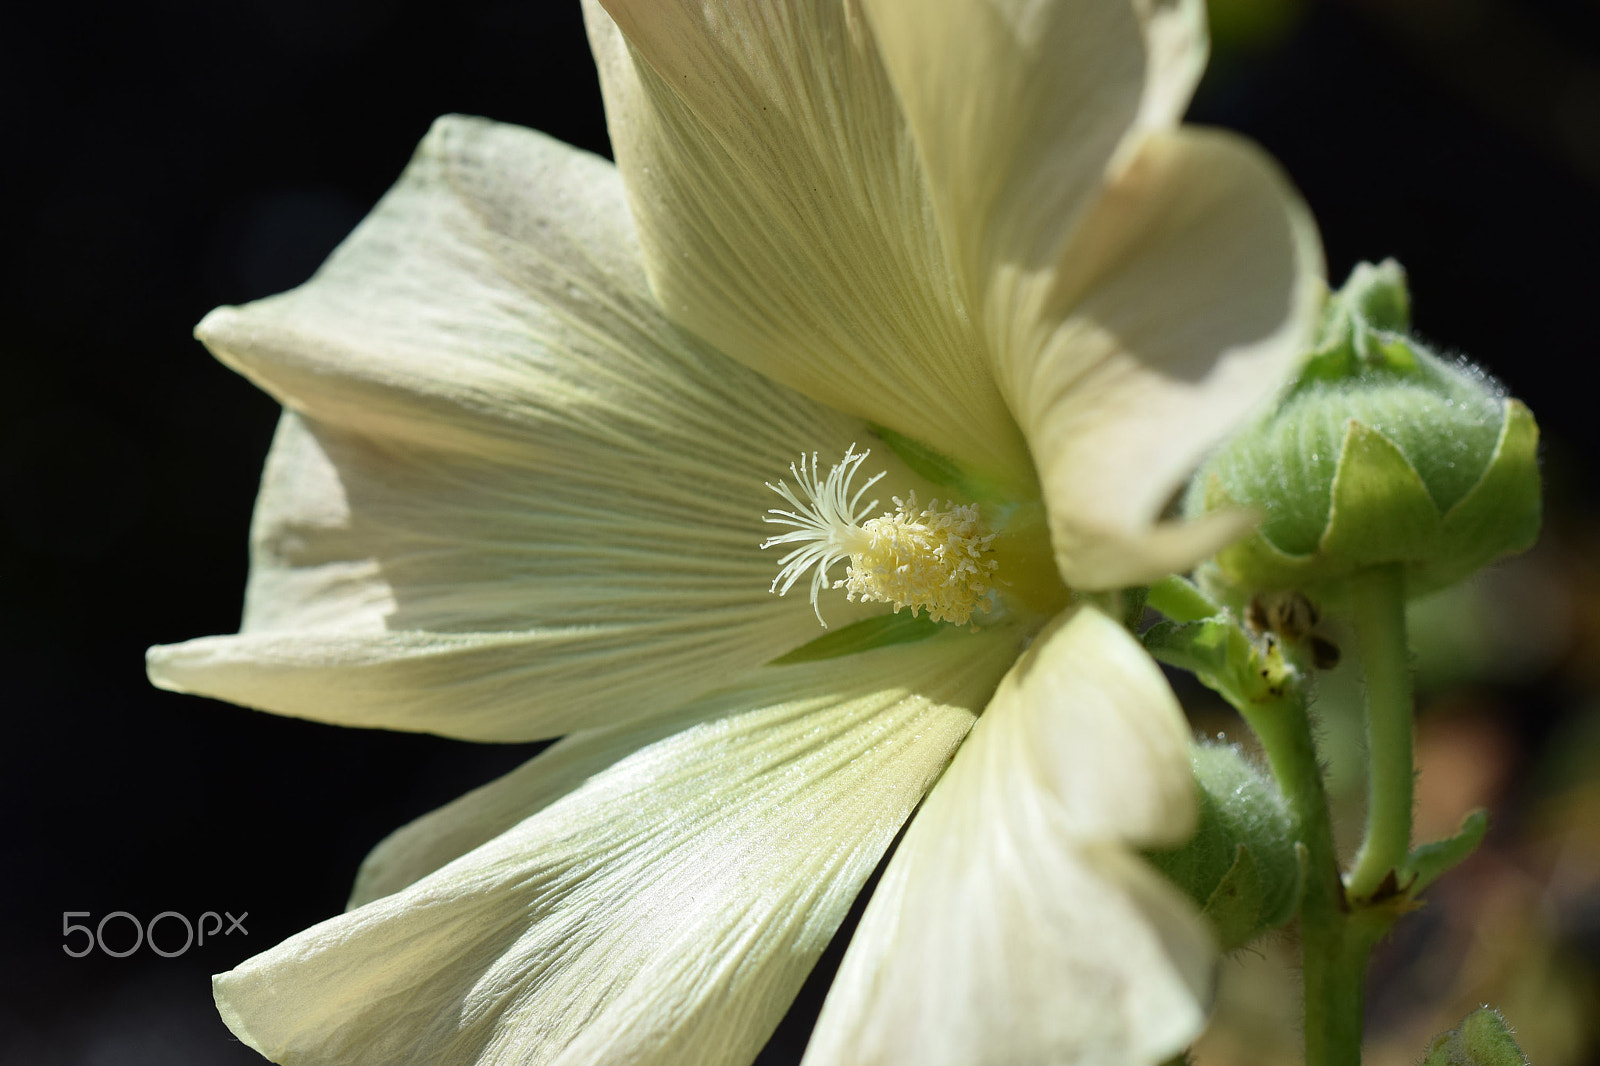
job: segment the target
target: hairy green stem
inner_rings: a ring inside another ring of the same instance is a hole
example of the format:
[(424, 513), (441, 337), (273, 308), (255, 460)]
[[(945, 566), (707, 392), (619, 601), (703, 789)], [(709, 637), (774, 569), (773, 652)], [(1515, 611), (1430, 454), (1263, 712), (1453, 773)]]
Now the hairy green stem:
[[(1348, 894), (1340, 873), (1324, 781), (1313, 738), (1308, 701), (1301, 675), (1282, 655), (1282, 645), (1254, 637), (1227, 614), (1218, 613), (1200, 620), (1159, 622), (1142, 634), (1145, 647), (1160, 661), (1192, 671), (1236, 708), (1259, 738), (1273, 774), (1289, 806), (1304, 853), (1306, 878), (1300, 909), (1306, 1066), (1360, 1066), (1365, 976), (1370, 949), (1385, 934), (1402, 907), (1404, 897), (1386, 901)], [(1386, 777), (1376, 808), (1387, 816), (1397, 801), (1406, 818), (1399, 831), (1402, 853), (1377, 878), (1406, 859), (1410, 808), (1409, 678), (1398, 570), (1365, 575), (1357, 592), (1364, 633), (1391, 641), (1384, 651), (1372, 653), (1379, 663), (1375, 689), (1386, 702), (1373, 750), (1383, 753), (1382, 773), (1391, 777), (1399, 770), (1404, 792), (1400, 794)], [(1193, 586), (1174, 580), (1152, 586), (1148, 602), (1173, 618), (1193, 617), (1208, 605)], [(1402, 761), (1394, 756), (1395, 709), (1404, 708)], [(1392, 848), (1393, 825), (1379, 838)], [(1406, 686), (1397, 698), (1395, 684)]]
[(1398, 876), (1409, 856), (1413, 808), (1412, 689), (1404, 607), (1403, 575), (1399, 565), (1368, 568), (1353, 575), (1348, 584), (1353, 603), (1355, 628), (1365, 681), (1369, 767), (1366, 836), (1345, 885), (1352, 899), (1366, 900), (1395, 885), (1390, 872)]
[(1302, 690), (1297, 685), (1278, 700), (1239, 708), (1262, 744), (1271, 769), (1285, 796), (1306, 851), (1306, 882), (1300, 917), (1304, 999), (1305, 1058), (1307, 1066), (1358, 1066), (1360, 1057), (1366, 959), (1375, 938), (1350, 918), (1340, 877), (1325, 789)]
[(1181, 576), (1170, 575), (1159, 580), (1149, 587), (1145, 601), (1147, 605), (1177, 622), (1191, 622), (1216, 616), (1220, 608), (1209, 600), (1196, 586)]

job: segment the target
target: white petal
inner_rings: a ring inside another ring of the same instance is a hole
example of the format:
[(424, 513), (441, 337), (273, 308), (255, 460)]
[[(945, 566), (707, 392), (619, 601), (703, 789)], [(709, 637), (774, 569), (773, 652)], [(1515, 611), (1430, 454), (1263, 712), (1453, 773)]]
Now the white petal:
[(438, 122), (399, 183), (309, 284), (288, 294), (209, 316), (199, 331), (217, 353), (315, 422), (287, 418), (270, 460), (255, 525), (253, 571), (243, 634), (153, 651), (150, 668), (157, 683), (295, 715), (485, 739), (527, 739), (651, 712), (734, 678), (816, 633), (805, 606), (767, 593), (777, 561), (756, 547), (769, 532), (759, 518), (777, 499), (765, 486), (806, 450), (836, 460), (866, 429), (688, 340), (664, 319), (647, 290), (616, 172), (608, 163), (525, 130), (456, 117)]
[(437, 121), (398, 183), (305, 286), (265, 300), (211, 312), (196, 331), (214, 353), (290, 406), (319, 420), (372, 435), (488, 456), (500, 461), (571, 474), (601, 469), (644, 493), (654, 487), (663, 460), (691, 456), (757, 480), (786, 468), (799, 448), (847, 432), (837, 416), (708, 350), (669, 325), (650, 296), (617, 172), (607, 161), (521, 128), (451, 115)]
[(1086, 608), (1042, 636), (1013, 669), (908, 829), (867, 909), (824, 1007), (805, 1062), (833, 1066), (1020, 1066), (1154, 1066), (1180, 1051), (1201, 1028), (1216, 952), (1195, 908), (1127, 848), (1182, 839), (1192, 828), (1195, 805), (1184, 718), (1158, 669), (1118, 625)]
[(1243, 531), (1237, 515), (1191, 527), (1151, 527), (1203, 455), (1283, 389), (1307, 351), (1323, 287), (1320, 245), (1309, 216), (1272, 162), (1246, 141), (1220, 132), (1187, 129), (1147, 135), (1071, 239), (1055, 269), (1035, 276), (1001, 277), (995, 285), (1012, 311), (995, 329), (1008, 331), (1000, 374), (1035, 454), (1060, 567), (1068, 583), (1081, 588), (1107, 588), (1142, 583), (1191, 565)]
[[(997, 631), (975, 636), (955, 633), (920, 644), (808, 665), (766, 669), (743, 691), (732, 691), (697, 708), (704, 722), (637, 750), (623, 734), (615, 735), (615, 762), (488, 843), (403, 890), (310, 929), (215, 980), (224, 1020), (250, 1045), (278, 1062), (448, 1066), (468, 1063), (747, 1064), (772, 1030), (884, 848), (957, 744), (1013, 654), (1014, 636)], [(557, 775), (571, 776), (567, 748), (539, 757)]]
[[(767, 590), (777, 569), (774, 552), (760, 552), (763, 509), (781, 501), (744, 467), (722, 470), (691, 455), (665, 454), (643, 470), (622, 468), (643, 460), (596, 455), (587, 471), (549, 471), (485, 460), (474, 454), (356, 435), (287, 414), (269, 457), (252, 535), (252, 569), (242, 633), (151, 649), (148, 670), (157, 684), (287, 714), (352, 725), (428, 731), (480, 740), (527, 740), (654, 714), (743, 674), (820, 632), (803, 597), (778, 598)], [(840, 598), (827, 609), (836, 624), (860, 612)]]
[(1188, 567), (1242, 531), (1244, 518), (1222, 518), (1191, 529), (1150, 529), (1165, 503), (1204, 453), (1286, 383), (1309, 337), (1319, 290), (1320, 250), (1306, 210), (1270, 162), (1241, 141), (1173, 130), (1205, 61), (1204, 10), (1198, 0), (956, 0), (931, 6), (899, 0), (865, 0), (924, 161), (947, 248), (995, 362), (1002, 389), (1029, 442), (1050, 511), (1059, 564), (1069, 584), (1096, 589), (1139, 583)]
[(1200, 0), (952, 0), (932, 5), (903, 0), (865, 0), (888, 70), (915, 135), (949, 252), (974, 307), (983, 305), (991, 279), (1000, 269), (1045, 269), (1057, 262), (1070, 232), (1096, 198), (1116, 152), (1133, 131), (1177, 122), (1205, 60), (1205, 13)]
[(733, 357), (827, 404), (909, 434), (972, 468), (1028, 488), (1026, 456), (946, 264), (920, 166), (866, 21), (853, 3), (779, 4), (750, 0), (724, 4), (607, 0), (603, 6), (591, 0), (585, 6), (619, 167), (625, 176), (653, 287), (670, 316)]
[(695, 716), (703, 714), (703, 704), (695, 703), (641, 725), (626, 725), (587, 730), (564, 737), (513, 771), (397, 829), (377, 844), (362, 862), (346, 908), (353, 909), (404, 888), (503, 833), (584, 785), (588, 780), (631, 755), (696, 723)]

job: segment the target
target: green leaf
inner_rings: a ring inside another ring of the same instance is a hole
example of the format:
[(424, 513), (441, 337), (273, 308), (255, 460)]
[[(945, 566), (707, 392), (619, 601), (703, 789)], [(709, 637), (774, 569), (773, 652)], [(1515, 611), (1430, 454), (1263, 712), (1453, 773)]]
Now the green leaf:
[(1277, 700), (1297, 678), (1292, 664), (1284, 657), (1280, 643), (1255, 642), (1229, 615), (1221, 614), (1198, 622), (1178, 623), (1164, 620), (1153, 625), (1139, 637), (1146, 650), (1160, 662), (1193, 672), (1202, 683), (1222, 695), (1231, 704), (1240, 709)]
[(914, 617), (908, 613), (893, 613), (866, 619), (826, 633), (771, 661), (771, 665), (789, 665), (850, 655), (892, 645), (914, 642), (934, 636), (946, 627), (924, 616)]
[(1467, 813), (1456, 834), (1444, 839), (1419, 846), (1411, 852), (1406, 866), (1413, 876), (1407, 888), (1408, 895), (1414, 897), (1448, 871), (1470, 856), (1479, 846), (1487, 831), (1488, 819), (1486, 812), (1480, 808)]

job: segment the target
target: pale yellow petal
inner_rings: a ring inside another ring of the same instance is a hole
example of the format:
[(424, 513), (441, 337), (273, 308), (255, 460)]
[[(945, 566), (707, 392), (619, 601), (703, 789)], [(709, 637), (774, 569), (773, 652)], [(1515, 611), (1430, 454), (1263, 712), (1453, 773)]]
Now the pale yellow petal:
[(346, 908), (353, 909), (408, 886), (504, 832), (577, 789), (594, 776), (628, 756), (694, 724), (690, 716), (701, 713), (701, 704), (692, 704), (646, 723), (587, 730), (564, 737), (513, 771), (397, 829), (375, 846), (362, 862)]
[(602, 83), (615, 155), (626, 180), (654, 290), (671, 318), (744, 363), (827, 404), (924, 441), (975, 470), (1027, 487), (1027, 457), (949, 272), (915, 149), (880, 61), (870, 27), (855, 3), (773, 4), (754, 0), (714, 5), (609, 0), (604, 8), (591, 0), (585, 9)]
[(1187, 129), (1147, 135), (1070, 240), (1054, 269), (1037, 275), (996, 276), (993, 307), (1012, 309), (995, 323), (1003, 383), (1034, 450), (1059, 564), (1067, 583), (1086, 589), (1139, 584), (1188, 567), (1243, 531), (1245, 518), (1228, 515), (1195, 527), (1151, 527), (1204, 454), (1268, 403), (1292, 378), (1308, 346), (1323, 285), (1320, 246), (1310, 217), (1277, 168), (1255, 146), (1226, 133)]
[(978, 635), (955, 633), (920, 644), (801, 666), (773, 668), (696, 708), (701, 723), (641, 747), (623, 733), (613, 736), (615, 761), (577, 784), (570, 748), (555, 748), (535, 762), (573, 783), (561, 798), (530, 792), (530, 817), (412, 885), (315, 927), (215, 979), (222, 1016), (243, 1040), (276, 1062), (386, 1066), (480, 1064), (743, 1064), (753, 1059), (900, 825), (947, 759), (1014, 653), (1014, 636), (995, 631)]
[(758, 482), (784, 470), (799, 450), (843, 438), (860, 427), (720, 356), (667, 323), (649, 292), (618, 175), (607, 161), (519, 127), (454, 116), (438, 120), (396, 185), (308, 283), (298, 289), (241, 307), (218, 308), (196, 331), (217, 355), (295, 410), (350, 430), (567, 474), (592, 473), (638, 492), (682, 490), (678, 479), (705, 466), (726, 472), (707, 489), (741, 476)]
[[(762, 508), (780, 500), (746, 470), (744, 484), (721, 482), (712, 467), (674, 483), (663, 471), (693, 459), (664, 455), (656, 466), (656, 491), (644, 496), (617, 484), (619, 473), (597, 463), (587, 477), (487, 462), (474, 455), (361, 437), (286, 414), (268, 461), (252, 535), (252, 568), (242, 633), (151, 649), (148, 668), (156, 684), (273, 711), (341, 724), (426, 731), (477, 740), (526, 740), (656, 714), (754, 668), (820, 633), (815, 616), (801, 595), (779, 598), (769, 591), (777, 560), (760, 550)], [(847, 622), (862, 609), (839, 598), (826, 606), (835, 623)]]
[(1216, 951), (1195, 907), (1129, 850), (1131, 846), (1181, 840), (1193, 826), (1195, 802), (1183, 716), (1159, 671), (1125, 630), (1087, 608), (1046, 631), (1015, 666), (908, 829), (870, 902), (825, 1005), (804, 1062), (818, 1066), (914, 1066), (1154, 1066), (1179, 1052), (1200, 1030), (1208, 1001)]
[[(213, 313), (200, 330), (216, 351), (312, 420), (288, 416), (269, 460), (253, 533), (253, 569), (242, 633), (152, 651), (151, 671), (156, 683), (299, 716), (484, 739), (528, 739), (652, 713), (736, 677), (816, 634), (816, 621), (800, 598), (770, 595), (776, 553), (760, 551), (763, 511), (781, 501), (765, 487), (806, 451), (836, 462), (849, 444), (872, 445), (867, 429), (698, 345), (664, 321), (647, 290), (614, 167), (531, 132), (470, 119), (440, 120), (398, 185), (307, 286), (260, 303)], [(908, 478), (885, 448), (872, 461), (903, 492)], [(841, 600), (828, 617), (846, 623), (853, 613)]]
[[(584, 730), (564, 737), (516, 769), (395, 830), (368, 853), (357, 875), (347, 910), (402, 889), (501, 834), (583, 786), (591, 778), (640, 751), (725, 712), (726, 699), (713, 697), (679, 707), (646, 723), (620, 725)], [(764, 673), (746, 683), (755, 686), (772, 673)], [(831, 677), (823, 688), (834, 692), (836, 679)], [(802, 675), (814, 678), (820, 667)]]
[(1310, 333), (1321, 254), (1305, 208), (1269, 161), (1241, 141), (1175, 129), (1205, 59), (1204, 10), (1196, 0), (955, 0), (930, 7), (901, 0), (865, 0), (927, 171), (944, 239), (1010, 405), (1029, 443), (1049, 507), (1060, 567), (1069, 584), (1096, 589), (1139, 583), (1189, 566), (1247, 528), (1247, 519), (1230, 515), (1191, 529), (1150, 529), (1169, 498), (1206, 451), (1285, 384)]
[(1205, 61), (1205, 14), (1200, 0), (953, 0), (931, 5), (910, 0), (865, 0), (887, 66), (920, 150), (947, 247), (973, 307), (982, 307), (995, 272), (1011, 269), (1036, 270), (1054, 266), (1074, 227), (1099, 196), (1101, 185), (1121, 144), (1144, 128), (1170, 126), (1179, 119)]
[[(1190, 732), (1184, 714), (1158, 666), (1126, 630), (1096, 609), (1086, 607), (1062, 616), (1041, 633), (1006, 678), (984, 715), (983, 741), (972, 761), (999, 779), (1012, 779), (1030, 791), (1045, 789), (1054, 804), (1054, 820), (1063, 834), (1076, 840), (1126, 842), (1142, 847), (1173, 845), (1186, 840), (1195, 827), (1197, 797), (1189, 762)], [(1024, 806), (1034, 800), (1011, 797)], [(998, 792), (994, 801), (1011, 802)]]

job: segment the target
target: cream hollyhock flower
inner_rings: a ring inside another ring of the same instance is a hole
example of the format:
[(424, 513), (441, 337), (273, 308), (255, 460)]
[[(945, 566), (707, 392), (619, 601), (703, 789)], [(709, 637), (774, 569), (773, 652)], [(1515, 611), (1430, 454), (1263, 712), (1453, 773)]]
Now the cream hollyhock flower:
[[(586, 9), (617, 155), (617, 167), (528, 131), (460, 117), (440, 120), (397, 185), (309, 283), (285, 295), (208, 315), (198, 332), (215, 353), (285, 403), (252, 529), (253, 565), (241, 633), (151, 650), (155, 683), (301, 717), (498, 742), (567, 735), (519, 770), (394, 833), (364, 863), (348, 910), (216, 978), (218, 1005), (239, 1037), (279, 1063), (748, 1063), (761, 1048), (871, 871), (921, 801), (849, 948), (807, 1055), (816, 1064), (1157, 1063), (1182, 1048), (1202, 1026), (1215, 952), (1196, 912), (1133, 853), (1186, 838), (1196, 817), (1184, 720), (1159, 671), (1120, 626), (1067, 591), (1116, 589), (1189, 566), (1241, 530), (1238, 516), (1168, 525), (1160, 512), (1199, 457), (1282, 385), (1306, 339), (1319, 285), (1317, 240), (1296, 198), (1262, 154), (1231, 136), (1176, 127), (1203, 61), (1202, 9), (1192, 0), (700, 0), (612, 0)], [(875, 649), (847, 623), (885, 613), (892, 602), (942, 617)], [(869, 511), (858, 493), (875, 473), (897, 509)], [(847, 647), (818, 648), (819, 614)]]

